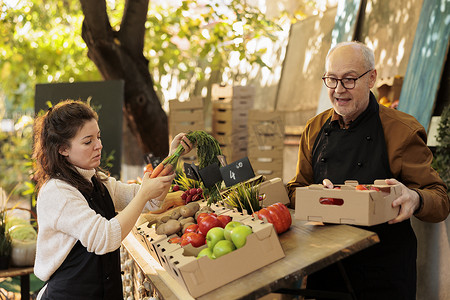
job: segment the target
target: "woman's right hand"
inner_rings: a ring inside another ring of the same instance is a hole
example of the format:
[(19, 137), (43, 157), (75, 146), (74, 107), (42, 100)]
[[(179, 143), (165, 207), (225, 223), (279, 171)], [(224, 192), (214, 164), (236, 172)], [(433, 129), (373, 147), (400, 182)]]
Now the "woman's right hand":
[(174, 178), (175, 178), (175, 174), (153, 178), (149, 178), (151, 172), (146, 172), (143, 177), (141, 187), (138, 192), (138, 195), (147, 201), (154, 199), (167, 192), (169, 189)]

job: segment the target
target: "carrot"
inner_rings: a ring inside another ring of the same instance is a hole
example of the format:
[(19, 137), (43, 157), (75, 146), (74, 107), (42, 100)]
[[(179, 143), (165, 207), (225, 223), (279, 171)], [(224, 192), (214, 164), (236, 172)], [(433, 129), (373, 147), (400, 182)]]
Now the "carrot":
[(173, 170), (174, 170), (174, 166), (172, 164), (168, 163), (169, 164), (166, 164), (161, 172), (158, 176), (158, 177), (161, 176), (166, 176), (172, 174)]
[(164, 162), (164, 161), (160, 163), (151, 173), (150, 178), (154, 178), (158, 177), (161, 172), (164, 168), (165, 167)]

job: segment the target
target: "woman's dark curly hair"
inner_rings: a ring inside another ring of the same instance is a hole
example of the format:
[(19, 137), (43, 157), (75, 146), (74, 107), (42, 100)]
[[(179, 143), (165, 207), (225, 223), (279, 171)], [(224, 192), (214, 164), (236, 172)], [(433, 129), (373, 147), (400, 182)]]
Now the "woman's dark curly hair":
[(45, 182), (52, 178), (56, 178), (65, 181), (83, 192), (89, 192), (92, 188), (92, 184), (82, 176), (68, 160), (64, 156), (59, 153), (59, 149), (70, 147), (70, 140), (75, 136), (85, 123), (93, 119), (98, 120), (98, 115), (89, 105), (81, 101), (70, 100), (66, 100), (60, 102), (48, 110), (44, 115), (37, 117), (34, 126), (34, 136), (33, 157), (36, 163), (34, 179), (37, 181), (36, 187), (37, 193)]

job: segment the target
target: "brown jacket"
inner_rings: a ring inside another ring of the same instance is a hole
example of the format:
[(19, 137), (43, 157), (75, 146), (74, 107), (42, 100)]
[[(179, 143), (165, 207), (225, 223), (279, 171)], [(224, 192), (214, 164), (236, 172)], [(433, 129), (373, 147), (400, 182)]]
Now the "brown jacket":
[[(426, 222), (439, 222), (445, 220), (450, 212), (450, 203), (446, 186), (435, 170), (431, 168), (433, 156), (426, 144), (426, 132), (422, 125), (413, 117), (405, 113), (380, 105), (380, 117), (383, 127), (389, 159), (390, 168), (394, 178), (401, 182), (409, 188), (418, 191), (423, 200), (423, 207), (414, 215), (419, 219)], [(300, 142), (296, 175), (287, 185), (289, 196), (291, 200), (291, 207), (295, 206), (295, 188), (309, 185), (313, 183), (312, 150), (318, 134), (327, 119), (333, 115), (333, 109), (329, 109), (308, 121), (302, 134)]]

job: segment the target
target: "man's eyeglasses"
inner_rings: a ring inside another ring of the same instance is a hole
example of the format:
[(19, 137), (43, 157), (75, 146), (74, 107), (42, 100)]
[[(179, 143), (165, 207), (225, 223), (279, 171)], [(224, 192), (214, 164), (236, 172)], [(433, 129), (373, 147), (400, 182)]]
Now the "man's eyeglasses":
[(337, 88), (338, 82), (340, 81), (342, 85), (345, 89), (352, 89), (356, 86), (356, 81), (371, 71), (372, 71), (372, 69), (367, 71), (358, 77), (356, 78), (344, 78), (340, 79), (326, 76), (322, 77), (324, 83), (328, 88), (333, 89)]

